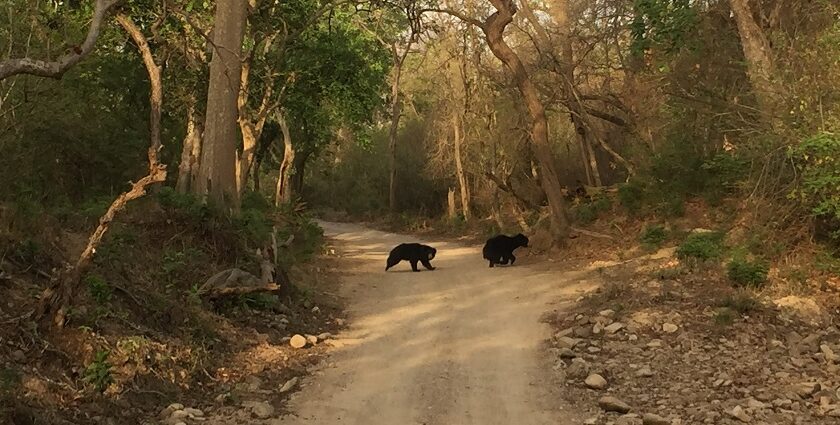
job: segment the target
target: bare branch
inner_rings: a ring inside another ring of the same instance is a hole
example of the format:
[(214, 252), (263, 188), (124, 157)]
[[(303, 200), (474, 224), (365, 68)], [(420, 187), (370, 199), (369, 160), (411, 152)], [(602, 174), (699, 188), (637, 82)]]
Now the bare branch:
[(96, 0), (94, 12), (87, 36), (82, 45), (74, 47), (70, 52), (53, 62), (34, 59), (28, 57), (11, 59), (0, 62), (0, 80), (19, 74), (26, 74), (49, 78), (60, 79), (66, 71), (78, 63), (93, 51), (110, 12), (121, 0)]

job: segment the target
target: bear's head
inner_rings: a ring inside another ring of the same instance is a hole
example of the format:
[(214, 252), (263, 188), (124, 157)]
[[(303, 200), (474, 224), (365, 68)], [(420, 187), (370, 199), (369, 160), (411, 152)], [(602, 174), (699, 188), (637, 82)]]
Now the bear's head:
[(434, 258), (436, 254), (436, 249), (431, 247), (428, 247), (427, 252), (427, 258), (429, 261), (433, 259), (435, 259)]
[(520, 233), (514, 237), (515, 243), (516, 241), (517, 246), (522, 247), (528, 247), (529, 241), (528, 237)]

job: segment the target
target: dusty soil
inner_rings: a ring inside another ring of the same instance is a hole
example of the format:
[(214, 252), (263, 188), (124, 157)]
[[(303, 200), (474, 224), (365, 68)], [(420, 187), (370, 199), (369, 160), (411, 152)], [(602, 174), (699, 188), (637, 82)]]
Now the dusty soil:
[(541, 321), (542, 314), (577, 298), (581, 290), (590, 287), (582, 272), (561, 273), (541, 271), (529, 266), (529, 258), (523, 254), (514, 267), (489, 268), (481, 258), (480, 246), (467, 246), (449, 242), (425, 241), (438, 248), (438, 255), (432, 262), (436, 270), (413, 273), (405, 262), (386, 274), (384, 264), (388, 251), (397, 244), (414, 238), (367, 229), (353, 224), (322, 223), (327, 235), (337, 240), (344, 266), (342, 294), (347, 300), (350, 327), (332, 342), (338, 348), (312, 377), (305, 379), (302, 390), (291, 398), (288, 415), (275, 422), (279, 424), (506, 424), (542, 424), (579, 423), (576, 414), (561, 402), (548, 367), (544, 342), (550, 335), (550, 327)]

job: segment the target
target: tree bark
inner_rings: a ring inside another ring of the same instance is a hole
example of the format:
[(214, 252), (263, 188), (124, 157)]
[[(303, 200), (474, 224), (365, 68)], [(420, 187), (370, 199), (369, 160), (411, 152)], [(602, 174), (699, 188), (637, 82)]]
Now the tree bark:
[(772, 82), (773, 67), (774, 67), (769, 41), (753, 16), (748, 0), (730, 0), (730, 6), (735, 18), (744, 54), (747, 64), (747, 73), (756, 95), (759, 106), (763, 113), (771, 117), (776, 115), (778, 106), (777, 93)]
[(402, 71), (402, 59), (397, 57), (395, 44), (393, 45), (394, 63), (394, 75), (391, 90), (391, 124), (389, 134), (389, 208), (392, 213), (396, 213), (397, 209), (397, 156), (396, 152), (399, 124), (401, 117), (401, 101), (399, 93), (401, 73)]
[(452, 187), (449, 187), (448, 190), (447, 200), (448, 212), (448, 217), (450, 221), (454, 220), (457, 215), (457, 209), (455, 199), (455, 193)]
[[(248, 101), (251, 64), (254, 54), (252, 50), (248, 60), (242, 63), (239, 94), (238, 99), (238, 120), (243, 141), (242, 154), (238, 157), (236, 169), (238, 190), (240, 195), (245, 191), (251, 168), (253, 165), (257, 143), (262, 133), (271, 108), (270, 104), (273, 93), (273, 87), (271, 83), (267, 84), (255, 117), (251, 119), (248, 109)], [(267, 39), (265, 49), (269, 49), (272, 41)]]
[(504, 30), (512, 21), (516, 9), (514, 4), (509, 0), (490, 0), (496, 10), (482, 26), (489, 47), (496, 57), (502, 61), (510, 71), (524, 100), (531, 119), (531, 135), (535, 155), (540, 164), (540, 179), (550, 207), (551, 227), (555, 241), (561, 243), (569, 236), (570, 228), (567, 211), (548, 138), (548, 126), (544, 107), (536, 89), (519, 57), (507, 44), (504, 39)]
[(162, 104), (162, 88), (161, 69), (155, 62), (145, 37), (129, 17), (121, 14), (116, 19), (131, 37), (140, 51), (150, 79), (150, 146), (147, 152), (149, 167), (149, 174), (132, 184), (131, 188), (117, 197), (100, 219), (97, 227), (91, 235), (85, 248), (73, 266), (60, 275), (56, 281), (42, 293), (35, 315), (40, 322), (49, 316), (54, 327), (62, 328), (66, 322), (68, 310), (78, 289), (82, 276), (92, 263), (95, 252), (116, 216), (130, 201), (144, 196), (148, 186), (166, 181), (166, 165), (159, 163), (158, 154), (161, 147), (160, 124)]
[(240, 90), (242, 45), (246, 18), (246, 2), (242, 0), (218, 0), (216, 4), (214, 34), (214, 49), (210, 67), (210, 74), (204, 138), (198, 175), (195, 192), (207, 200), (230, 213), (238, 213), (240, 200), (237, 176), (237, 144), (238, 99)]
[(462, 208), (462, 212), (465, 221), (469, 221), (470, 217), (470, 201), (469, 188), (463, 164), (462, 153), (462, 139), (460, 118), (457, 111), (453, 113), (452, 121), (454, 140), (454, 150), (456, 170), (456, 175), (459, 181), (460, 197)]
[(92, 52), (101, 33), (104, 25), (111, 11), (121, 0), (96, 0), (94, 11), (86, 38), (81, 45), (72, 47), (70, 52), (55, 61), (46, 61), (28, 58), (29, 57), (11, 59), (0, 61), (0, 80), (19, 74), (28, 74), (43, 77), (60, 79), (68, 70), (77, 64)]
[(295, 153), (288, 125), (281, 111), (276, 111), (276, 117), (283, 133), (284, 153), (280, 166), (275, 194), (275, 205), (279, 206), (282, 204), (290, 202), (292, 198), (291, 178), (294, 170)]
[(201, 118), (196, 112), (196, 100), (193, 96), (189, 101), (187, 108), (187, 133), (184, 139), (179, 166), (179, 172), (176, 184), (176, 189), (178, 193), (185, 194), (189, 192), (193, 184), (198, 168), (198, 163), (200, 155), (203, 126)]

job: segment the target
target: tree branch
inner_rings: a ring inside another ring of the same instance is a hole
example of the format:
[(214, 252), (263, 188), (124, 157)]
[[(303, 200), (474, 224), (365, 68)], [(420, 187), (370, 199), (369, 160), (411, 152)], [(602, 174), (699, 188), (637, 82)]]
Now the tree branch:
[(481, 28), (484, 26), (484, 22), (466, 15), (461, 12), (449, 9), (431, 8), (427, 8), (418, 10), (418, 14), (422, 14), (428, 12), (447, 14), (454, 17), (459, 19), (464, 22), (475, 26)]
[(96, 0), (94, 12), (87, 36), (82, 45), (73, 48), (71, 52), (52, 62), (34, 59), (28, 57), (11, 59), (0, 61), (0, 80), (19, 74), (26, 74), (49, 78), (60, 79), (66, 71), (78, 63), (93, 51), (110, 12), (121, 0)]

